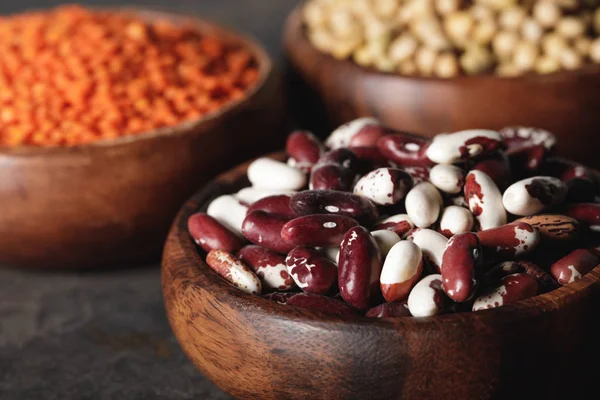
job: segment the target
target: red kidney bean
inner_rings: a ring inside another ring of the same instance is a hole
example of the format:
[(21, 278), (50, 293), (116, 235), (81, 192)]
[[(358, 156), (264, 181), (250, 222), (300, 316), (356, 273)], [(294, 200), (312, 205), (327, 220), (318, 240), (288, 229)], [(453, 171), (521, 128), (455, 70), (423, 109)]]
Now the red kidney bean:
[(338, 283), (341, 296), (346, 302), (359, 309), (369, 309), (381, 296), (379, 285), (379, 279), (382, 268), (382, 259), (376, 241), (367, 229), (361, 226), (357, 226), (347, 231), (343, 238), (340, 246), (340, 250), (338, 270)]
[(384, 303), (369, 309), (365, 315), (366, 317), (379, 318), (387, 318), (406, 317), (410, 317), (411, 315), (406, 302), (401, 303), (398, 302), (394, 303)]
[(205, 251), (216, 250), (221, 250), (232, 253), (240, 249), (243, 244), (242, 240), (236, 234), (232, 232), (219, 222), (207, 214), (203, 213), (196, 213), (188, 218), (188, 230), (194, 241)]
[(357, 147), (372, 147), (377, 146), (378, 140), (382, 137), (390, 132), (389, 129), (381, 125), (374, 124), (372, 125), (366, 125), (359, 131), (350, 138), (349, 142), (348, 147), (352, 148)]
[(421, 277), (423, 270), (422, 250), (414, 243), (409, 241), (400, 241), (393, 246), (386, 257), (381, 273), (380, 280), (381, 291), (386, 301), (391, 302), (406, 300), (411, 290)]
[(447, 243), (442, 259), (442, 269), (441, 273), (442, 277), (443, 287), (448, 297), (457, 302), (466, 302), (473, 296), (477, 287), (476, 275), (478, 271), (481, 258), (481, 252), (479, 240), (476, 234), (470, 232), (453, 236)]
[(359, 225), (355, 219), (341, 215), (325, 214), (315, 214), (296, 218), (286, 223), (281, 230), (281, 235), (285, 241), (296, 246), (332, 247), (339, 245), (346, 232), (353, 227)]
[(351, 170), (342, 167), (336, 164), (317, 164), (311, 171), (309, 187), (312, 190), (329, 190), (352, 191), (355, 175)]
[(432, 166), (433, 162), (426, 156), (426, 151), (431, 141), (418, 136), (406, 133), (397, 133), (390, 135), (385, 135), (378, 140), (377, 145), (384, 156), (401, 166)]
[(253, 243), (282, 254), (286, 254), (295, 246), (289, 243), (282, 237), (281, 233), (282, 229), (290, 219), (284, 216), (268, 213), (262, 210), (258, 210), (247, 214), (242, 226), (242, 232), (245, 238)]
[(477, 311), (496, 307), (515, 302), (516, 301), (532, 297), (538, 294), (539, 290), (539, 284), (537, 278), (531, 275), (524, 273), (517, 273), (506, 276), (501, 279), (500, 286), (487, 291), (477, 298), (473, 304), (472, 311)]
[(351, 149), (347, 148), (337, 148), (337, 149), (329, 151), (323, 154), (319, 160), (318, 164), (322, 165), (327, 164), (334, 164), (346, 169), (354, 171), (357, 169), (359, 163), (356, 155)]
[(358, 180), (354, 187), (354, 194), (363, 196), (380, 205), (391, 205), (397, 203), (404, 198), (413, 185), (413, 180), (407, 173), (402, 170), (394, 168), (379, 168), (369, 173)]
[(294, 296), (298, 294), (299, 293), (291, 292), (273, 292), (265, 294), (262, 297), (268, 300), (274, 301), (280, 304), (286, 304), (289, 299)]
[(505, 261), (487, 271), (481, 278), (481, 285), (484, 287), (498, 287), (502, 278), (509, 275), (517, 273), (524, 273), (537, 277), (540, 288), (540, 293), (552, 290), (558, 287), (559, 285), (551, 275), (532, 262), (520, 260), (522, 261)]
[(442, 313), (447, 309), (449, 301), (447, 296), (442, 287), (442, 276), (438, 274), (433, 274), (424, 277), (414, 286), (409, 295), (407, 303), (410, 313), (415, 317), (426, 317), (436, 315)]
[(586, 226), (591, 230), (595, 232), (600, 232), (600, 204), (594, 203), (582, 203), (572, 205), (567, 208), (566, 215), (577, 220), (582, 224)]
[(279, 254), (260, 246), (254, 245), (247, 245), (240, 249), (238, 253), (238, 258), (254, 271), (261, 281), (263, 290), (277, 290), (284, 291), (293, 289), (296, 286), (293, 279), (289, 274), (287, 269), (285, 257)]
[(475, 129), (471, 129), (453, 133), (436, 135), (427, 149), (426, 154), (429, 159), (436, 163), (443, 164), (453, 164), (458, 162), (476, 158), (481, 158), (496, 151), (504, 148), (503, 140), (499, 133), (493, 130)]
[(513, 180), (513, 176), (508, 158), (503, 152), (495, 152), (484, 159), (476, 161), (470, 169), (481, 171), (487, 174), (501, 191), (505, 190)]
[(506, 257), (510, 258), (522, 256), (533, 251), (540, 241), (540, 233), (530, 225), (524, 222), (515, 222), (494, 228), (477, 232), (477, 236), (479, 240), (485, 255), (493, 259)]
[(337, 281), (337, 268), (335, 264), (329, 260), (315, 248), (309, 247), (295, 247), (287, 256), (285, 260), (287, 270), (295, 282), (304, 292), (325, 295), (331, 292)]
[(319, 160), (319, 159), (324, 152), (324, 146), (316, 136), (308, 131), (298, 130), (291, 133), (288, 137), (286, 143), (286, 153), (295, 161), (291, 164), (295, 167), (308, 172)]
[(413, 185), (417, 185), (423, 182), (430, 182), (430, 174), (431, 168), (426, 166), (403, 166), (402, 169), (403, 170), (410, 175), (413, 180)]
[(354, 315), (358, 314), (359, 311), (346, 304), (342, 301), (324, 296), (306, 293), (298, 293), (288, 299), (286, 305), (318, 311), (339, 316)]
[(542, 238), (554, 241), (572, 241), (578, 237), (579, 229), (579, 222), (573, 218), (558, 214), (538, 214), (532, 216), (524, 217), (517, 220), (514, 222), (523, 222), (530, 225), (539, 232)]
[(315, 214), (332, 214), (348, 216), (355, 219), (364, 225), (371, 225), (376, 221), (379, 215), (377, 207), (366, 197), (355, 195), (351, 193), (329, 190), (310, 190), (297, 193), (291, 197), (289, 204), (290, 208), (299, 216)]
[(587, 249), (577, 249), (570, 253), (566, 256), (557, 261), (551, 266), (550, 271), (553, 277), (562, 285), (566, 285), (579, 279), (584, 275), (596, 267), (600, 263), (600, 258), (593, 252)]
[(574, 164), (576, 165), (569, 165), (565, 171), (558, 177), (567, 184), (568, 191), (567, 198), (567, 202), (579, 203), (592, 202), (598, 190), (597, 180), (591, 170), (580, 165)]
[(525, 179), (512, 184), (507, 188), (503, 195), (502, 200), (505, 210), (515, 215), (522, 216), (532, 215), (542, 211), (549, 207), (559, 205), (565, 200), (567, 193), (567, 188), (565, 184), (557, 178), (546, 176), (537, 176)]
[(395, 164), (391, 162), (386, 158), (381, 153), (378, 147), (352, 147), (351, 150), (356, 156), (359, 161), (359, 165), (358, 172), (361, 174), (365, 174), (375, 169), (380, 168), (391, 167), (395, 167)]
[(260, 294), (262, 289), (260, 280), (246, 265), (230, 253), (220, 250), (212, 250), (207, 254), (206, 261), (207, 265), (227, 281), (245, 292), (252, 294)]
[(294, 212), (290, 207), (290, 200), (292, 196), (284, 194), (280, 195), (270, 196), (263, 198), (255, 202), (251, 205), (248, 208), (247, 214), (258, 210), (273, 214), (287, 217), (291, 219), (297, 216)]

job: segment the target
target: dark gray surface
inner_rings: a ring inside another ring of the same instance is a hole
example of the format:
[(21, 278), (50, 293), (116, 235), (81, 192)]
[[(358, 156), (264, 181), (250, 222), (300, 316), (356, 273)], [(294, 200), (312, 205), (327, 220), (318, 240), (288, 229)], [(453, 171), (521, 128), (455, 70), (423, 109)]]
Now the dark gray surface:
[[(173, 336), (164, 313), (158, 265), (121, 271), (86, 273), (34, 273), (0, 268), (0, 400), (56, 399), (200, 399), (213, 400), (230, 398), (200, 374), (183, 354)], [(276, 58), (280, 57), (281, 27), (285, 16), (297, 0), (154, 0), (128, 3), (146, 4), (155, 8), (201, 14), (252, 34), (261, 41)], [(60, 4), (60, 1), (25, 0), (15, 1), (1, 0), (0, 14)], [(121, 1), (87, 1), (83, 4), (124, 5)]]

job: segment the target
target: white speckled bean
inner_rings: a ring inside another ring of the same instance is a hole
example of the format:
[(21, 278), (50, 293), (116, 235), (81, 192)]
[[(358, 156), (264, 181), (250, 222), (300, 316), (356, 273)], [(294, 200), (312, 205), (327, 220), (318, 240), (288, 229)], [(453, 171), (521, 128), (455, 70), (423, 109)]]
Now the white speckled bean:
[(257, 276), (241, 261), (229, 253), (221, 250), (211, 250), (207, 255), (206, 262), (215, 272), (232, 284), (247, 293), (260, 295), (262, 290), (261, 282)]
[(503, 205), (502, 196), (497, 186), (487, 173), (477, 170), (472, 170), (467, 175), (464, 190), (464, 196), (469, 206), (470, 210), (477, 220), (481, 230), (494, 228), (506, 224), (507, 220), (507, 216), (506, 211)]
[(472, 230), (474, 221), (472, 213), (468, 209), (454, 205), (451, 205), (443, 209), (439, 225), (439, 230), (444, 236), (449, 237), (456, 234), (468, 232)]
[(380, 279), (381, 290), (384, 297), (388, 302), (401, 301), (405, 300), (408, 296), (412, 288), (419, 279), (423, 271), (422, 254), (421, 250), (415, 243), (408, 241), (400, 241), (393, 246), (386, 258), (381, 272)]
[(410, 219), (410, 217), (406, 214), (397, 214), (378, 221), (375, 227), (376, 230), (391, 230), (403, 238), (408, 232), (414, 228), (414, 223)]
[(440, 164), (451, 164), (485, 154), (487, 154), (501, 147), (503, 140), (501, 136), (497, 131), (480, 129), (471, 129), (448, 134), (439, 134), (434, 137), (426, 152), (427, 157), (434, 162)]
[(412, 178), (405, 172), (399, 169), (391, 168), (380, 168), (370, 172), (357, 181), (354, 187), (354, 194), (365, 196), (376, 204), (385, 205), (389, 205), (394, 204), (403, 199), (412, 185)]
[(207, 209), (207, 214), (217, 220), (228, 228), (242, 236), (242, 227), (247, 211), (248, 207), (240, 203), (238, 199), (231, 195), (223, 195), (214, 199), (209, 205)]
[(371, 125), (375, 125), (379, 126), (380, 122), (376, 118), (370, 117), (362, 117), (346, 123), (337, 128), (330, 134), (325, 143), (327, 147), (334, 149), (344, 147), (349, 147), (351, 139), (366, 126)]
[(385, 229), (381, 230), (371, 231), (372, 236), (375, 238), (382, 256), (385, 259), (390, 250), (396, 243), (400, 242), (401, 238), (394, 232), (390, 230)]
[(437, 272), (441, 272), (442, 259), (444, 251), (447, 245), (448, 239), (440, 233), (430, 229), (419, 229), (410, 234), (410, 239), (421, 248), (424, 258), (428, 260), (431, 265), (435, 268)]
[(566, 184), (557, 178), (546, 176), (536, 176), (516, 182), (507, 188), (503, 196), (502, 201), (505, 209), (512, 214), (520, 216), (526, 216), (538, 213), (549, 207), (560, 204), (565, 200), (568, 190)]
[(407, 304), (410, 312), (414, 317), (426, 317), (436, 315), (443, 311), (447, 300), (442, 288), (442, 278), (440, 274), (433, 274), (424, 277), (414, 286), (409, 295)]
[(254, 187), (270, 190), (298, 190), (304, 187), (307, 182), (307, 177), (305, 173), (295, 168), (289, 166), (285, 163), (268, 158), (263, 157), (257, 159), (250, 164), (247, 171), (248, 178)]
[(409, 191), (410, 192), (406, 195), (405, 204), (406, 211), (410, 218), (417, 227), (422, 228), (427, 228), (437, 221), (441, 208), (443, 204), (443, 200), (441, 195), (435, 186), (428, 182), (422, 182)]
[(462, 192), (465, 178), (465, 173), (462, 169), (452, 165), (438, 164), (431, 169), (429, 177), (429, 181), (440, 190), (446, 193), (455, 194)]
[(500, 306), (537, 295), (540, 287), (538, 279), (534, 276), (526, 273), (516, 273), (503, 277), (500, 282), (500, 285), (481, 294), (473, 303), (472, 310), (477, 311)]

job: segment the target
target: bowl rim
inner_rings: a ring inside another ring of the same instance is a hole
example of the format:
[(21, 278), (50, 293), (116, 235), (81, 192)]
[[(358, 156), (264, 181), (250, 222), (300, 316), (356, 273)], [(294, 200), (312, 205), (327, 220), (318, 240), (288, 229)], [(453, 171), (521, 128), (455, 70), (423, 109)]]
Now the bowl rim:
[(490, 73), (469, 76), (463, 74), (448, 78), (434, 76), (414, 75), (407, 75), (394, 72), (381, 71), (371, 67), (364, 67), (357, 64), (349, 58), (339, 59), (314, 47), (307, 37), (306, 32), (306, 27), (302, 19), (302, 3), (292, 10), (285, 21), (284, 30), (284, 41), (287, 54), (293, 53), (293, 47), (311, 48), (313, 56), (319, 60), (325, 62), (334, 63), (357, 75), (364, 75), (368, 77), (393, 78), (400, 80), (408, 80), (426, 83), (437, 83), (454, 84), (465, 83), (480, 84), (500, 80), (504, 82), (543, 81), (554, 79), (582, 79), (589, 75), (600, 74), (600, 64), (586, 64), (582, 67), (575, 70), (562, 70), (546, 74), (531, 72), (515, 76), (501, 76)]
[[(186, 290), (207, 291), (214, 295), (218, 293), (220, 302), (239, 309), (250, 309), (257, 314), (300, 322), (316, 322), (325, 323), (331, 329), (341, 329), (349, 324), (360, 326), (368, 325), (396, 330), (411, 329), (416, 323), (424, 329), (433, 328), (441, 322), (445, 324), (456, 324), (468, 321), (473, 324), (484, 322), (493, 323), (506, 319), (523, 321), (546, 314), (556, 312), (560, 309), (576, 302), (588, 292), (600, 290), (600, 264), (578, 280), (543, 294), (498, 307), (474, 312), (445, 313), (428, 317), (394, 317), (374, 318), (361, 315), (341, 316), (329, 314), (325, 312), (284, 305), (257, 295), (248, 294), (229, 283), (222, 278), (206, 264), (187, 230), (187, 219), (194, 213), (204, 210), (210, 200), (220, 195), (229, 194), (226, 189), (244, 180), (247, 167), (254, 160), (249, 160), (217, 176), (185, 202), (174, 221), (165, 247), (178, 252), (164, 252), (162, 262), (162, 277), (163, 291), (166, 295), (166, 286), (175, 291), (175, 298), (182, 299)], [(285, 155), (283, 151), (261, 156), (283, 160)]]
[[(238, 30), (226, 24), (198, 15), (193, 15), (161, 9), (157, 7), (124, 5), (113, 7), (105, 7), (83, 6), (88, 10), (104, 12), (114, 12), (120, 14), (132, 14), (148, 21), (158, 20), (177, 21), (200, 32), (214, 32), (219, 34), (224, 41), (241, 44), (255, 56), (258, 67), (259, 76), (256, 82), (246, 90), (243, 97), (227, 102), (216, 110), (208, 113), (195, 120), (186, 121), (173, 126), (168, 126), (137, 134), (97, 140), (89, 143), (71, 146), (37, 146), (31, 145), (10, 147), (6, 146), (0, 146), (0, 156), (12, 156), (25, 157), (29, 156), (58, 155), (87, 151), (117, 148), (140, 142), (144, 142), (163, 137), (176, 137), (185, 135), (199, 127), (214, 121), (218, 121), (228, 115), (241, 109), (264, 87), (274, 70), (274, 62), (268, 52), (252, 34)], [(50, 8), (29, 11), (46, 11)]]

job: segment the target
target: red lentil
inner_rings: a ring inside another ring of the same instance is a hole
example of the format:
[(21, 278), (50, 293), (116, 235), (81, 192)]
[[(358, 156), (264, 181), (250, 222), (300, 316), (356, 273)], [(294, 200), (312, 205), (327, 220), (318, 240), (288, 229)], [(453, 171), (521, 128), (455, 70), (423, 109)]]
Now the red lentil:
[(149, 23), (133, 15), (106, 11), (92, 11), (72, 4), (43, 12), (26, 13), (0, 18), (0, 134), (0, 146), (71, 146), (128, 135), (134, 135), (196, 119), (221, 107), (225, 103), (240, 98), (258, 79), (257, 63), (252, 54), (241, 46), (227, 43), (218, 37), (205, 35), (190, 27), (174, 25), (162, 20)]

